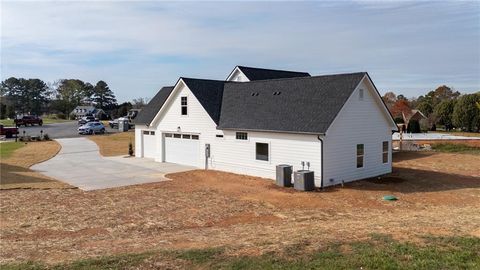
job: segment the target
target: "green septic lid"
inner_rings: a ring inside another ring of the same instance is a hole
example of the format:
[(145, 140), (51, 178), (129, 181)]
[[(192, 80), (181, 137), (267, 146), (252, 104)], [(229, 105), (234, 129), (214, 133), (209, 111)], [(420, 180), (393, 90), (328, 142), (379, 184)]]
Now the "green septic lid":
[(383, 195), (383, 200), (392, 201), (398, 200), (396, 199), (398, 198), (392, 195), (385, 195), (384, 197)]

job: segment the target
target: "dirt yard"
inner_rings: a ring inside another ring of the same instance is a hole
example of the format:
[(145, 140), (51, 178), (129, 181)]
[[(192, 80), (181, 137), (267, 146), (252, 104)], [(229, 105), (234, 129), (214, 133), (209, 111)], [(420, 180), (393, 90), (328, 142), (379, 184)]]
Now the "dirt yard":
[(100, 135), (89, 136), (88, 138), (95, 142), (98, 146), (102, 156), (113, 156), (128, 155), (129, 143), (132, 143), (133, 148), (135, 144), (135, 134), (133, 130), (132, 131), (119, 133)]
[[(309, 250), (340, 241), (356, 241), (370, 238), (372, 233), (389, 234), (395, 239), (421, 242), (424, 235), (466, 235), (480, 237), (480, 155), (415, 152), (396, 155), (394, 173), (387, 178), (361, 181), (312, 193), (304, 193), (277, 187), (270, 180), (213, 171), (194, 171), (170, 175), (171, 181), (116, 189), (88, 192), (72, 189), (32, 190), (15, 190), (1, 191), (1, 239), (0, 244), (1, 262), (34, 260), (52, 263), (111, 254), (141, 252), (150, 250), (224, 247), (230, 255), (257, 255), (284, 249), (288, 247)], [(395, 194), (400, 200), (391, 203), (381, 199), (384, 194)]]
[(48, 189), (53, 188), (71, 188), (71, 186), (48, 177), (28, 169), (33, 165), (45, 161), (55, 156), (60, 151), (61, 147), (56, 141), (43, 141), (41, 142), (28, 142), (23, 148), (18, 149), (6, 158), (1, 159), (0, 164), (0, 189), (36, 188), (44, 188)]

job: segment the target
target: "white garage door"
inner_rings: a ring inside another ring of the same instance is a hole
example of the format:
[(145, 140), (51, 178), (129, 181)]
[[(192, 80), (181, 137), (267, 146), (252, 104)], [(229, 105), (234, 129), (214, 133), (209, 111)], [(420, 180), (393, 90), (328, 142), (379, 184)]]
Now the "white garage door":
[(168, 162), (186, 165), (192, 166), (199, 167), (199, 154), (200, 148), (198, 135), (190, 134), (165, 133), (165, 161)]
[(156, 140), (155, 131), (144, 130), (142, 131), (143, 141), (143, 157), (150, 158), (155, 158), (156, 156)]

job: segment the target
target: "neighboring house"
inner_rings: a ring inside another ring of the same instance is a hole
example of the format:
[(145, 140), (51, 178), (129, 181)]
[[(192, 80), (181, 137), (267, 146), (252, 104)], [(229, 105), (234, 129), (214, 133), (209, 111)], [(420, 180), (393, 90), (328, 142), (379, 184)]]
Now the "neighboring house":
[(392, 130), (398, 129), (369, 76), (366, 72), (319, 76), (311, 76), (305, 73), (260, 69), (237, 66), (225, 81), (184, 78), (180, 78), (174, 86), (163, 87), (135, 119), (135, 156), (154, 159), (159, 162), (170, 162), (194, 166), (199, 168), (219, 170), (275, 179), (275, 169), (277, 164), (290, 164), (297, 170), (302, 169), (301, 162), (309, 162), (311, 170), (315, 171), (315, 185), (321, 187), (367, 178), (390, 173), (392, 168), (391, 146)]
[(419, 122), (424, 119), (428, 119), (427, 118), (421, 111), (414, 109), (410, 110), (412, 111), (402, 112), (402, 116), (404, 121), (404, 126), (406, 130), (408, 127), (409, 122), (412, 120), (418, 121)]
[(69, 114), (75, 117), (75, 119), (78, 119), (87, 115), (87, 114), (90, 115), (90, 114), (97, 118), (102, 119), (107, 115), (106, 114), (102, 109), (98, 109), (93, 106), (78, 106)]

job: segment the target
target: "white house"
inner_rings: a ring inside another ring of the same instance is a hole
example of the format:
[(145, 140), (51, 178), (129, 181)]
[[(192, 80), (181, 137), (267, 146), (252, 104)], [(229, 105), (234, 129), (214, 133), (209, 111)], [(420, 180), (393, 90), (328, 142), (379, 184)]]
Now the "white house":
[(93, 106), (77, 106), (75, 109), (74, 108), (70, 114), (70, 115), (74, 116), (77, 119), (83, 117), (87, 115), (92, 115), (95, 117), (99, 118), (103, 118), (106, 114), (102, 109), (98, 109)]
[(302, 169), (301, 162), (308, 162), (315, 175), (315, 186), (323, 187), (390, 173), (392, 169), (391, 144), (391, 134), (397, 127), (367, 72), (317, 76), (311, 76), (307, 73), (262, 69), (238, 66), (230, 73), (226, 81), (180, 78), (173, 87), (163, 87), (135, 119), (135, 156), (152, 158), (159, 162), (170, 162), (194, 166), (199, 168), (225, 171), (275, 179), (275, 167), (279, 164), (291, 164), (295, 170)]

